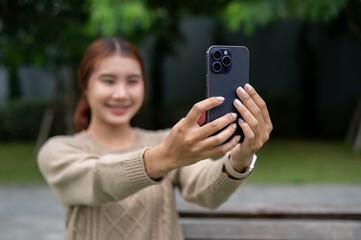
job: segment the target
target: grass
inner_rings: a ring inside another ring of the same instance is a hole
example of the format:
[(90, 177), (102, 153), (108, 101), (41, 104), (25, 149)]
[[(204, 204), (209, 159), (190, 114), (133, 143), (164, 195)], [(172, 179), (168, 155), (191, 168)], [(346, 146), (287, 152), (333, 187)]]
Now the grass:
[(304, 140), (270, 140), (259, 152), (255, 171), (250, 181), (254, 183), (332, 183), (346, 183), (361, 184), (361, 155), (352, 153), (350, 146), (341, 141), (320, 141), (314, 140), (310, 141)]
[(35, 149), (35, 143), (31, 142), (13, 143), (6, 143), (2, 142), (0, 145), (0, 182), (18, 182), (22, 183), (27, 182), (45, 182), (37, 166), (36, 156)]
[[(275, 183), (279, 184), (288, 183), (342, 183), (361, 184), (361, 155), (356, 155), (351, 152), (351, 147), (340, 141), (318, 141), (296, 140), (284, 140), (272, 139), (257, 153), (258, 158), (254, 174), (248, 181), (250, 183)], [(17, 183), (32, 182), (45, 182), (38, 169), (36, 161), (36, 154), (34, 150), (35, 144), (31, 143), (0, 143), (0, 182), (13, 182)]]

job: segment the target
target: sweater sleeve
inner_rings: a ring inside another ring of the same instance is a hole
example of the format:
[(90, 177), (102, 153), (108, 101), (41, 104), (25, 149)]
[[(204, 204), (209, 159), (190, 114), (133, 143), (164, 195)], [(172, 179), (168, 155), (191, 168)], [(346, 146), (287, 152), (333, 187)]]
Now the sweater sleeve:
[(223, 203), (228, 200), (235, 190), (240, 186), (244, 179), (240, 180), (232, 179), (223, 171), (224, 159), (227, 156), (224, 156), (218, 160), (206, 159), (190, 166), (184, 167), (175, 172), (174, 177), (175, 184), (179, 186), (182, 195), (184, 199), (190, 202), (196, 203), (204, 207), (212, 209), (218, 208)]
[(66, 205), (99, 205), (108, 202), (121, 200), (148, 186), (159, 183), (151, 179), (147, 174), (144, 166), (143, 155), (146, 148), (124, 154), (110, 154), (99, 156), (83, 151), (60, 139), (51, 139), (40, 150), (38, 154), (38, 164), (42, 173), (58, 198)]

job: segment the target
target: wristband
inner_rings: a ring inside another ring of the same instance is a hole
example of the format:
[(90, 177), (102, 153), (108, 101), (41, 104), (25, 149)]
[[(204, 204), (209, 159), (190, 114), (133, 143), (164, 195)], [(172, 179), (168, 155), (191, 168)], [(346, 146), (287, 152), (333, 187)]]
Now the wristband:
[(254, 153), (253, 158), (251, 164), (247, 167), (244, 173), (240, 173), (235, 170), (234, 169), (231, 164), (230, 162), (229, 155), (224, 162), (225, 166), (225, 168), (231, 177), (238, 179), (244, 179), (248, 177), (252, 174), (254, 167), (255, 164), (257, 159), (257, 157)]

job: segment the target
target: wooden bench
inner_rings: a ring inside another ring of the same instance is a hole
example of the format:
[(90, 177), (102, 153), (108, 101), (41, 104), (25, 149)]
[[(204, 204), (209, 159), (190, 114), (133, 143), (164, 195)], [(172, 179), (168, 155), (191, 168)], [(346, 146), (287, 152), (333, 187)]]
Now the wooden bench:
[[(310, 187), (296, 186), (279, 187), (272, 190), (273, 186), (263, 187), (254, 187), (256, 186), (237, 191), (223, 206), (216, 210), (209, 210), (186, 202), (177, 197), (180, 219), (184, 235), (187, 240), (205, 240), (220, 239), (224, 240), (245, 239), (328, 239), (361, 239), (361, 197), (358, 199), (346, 199), (352, 191), (346, 193), (336, 189), (332, 193), (332, 188), (326, 189), (329, 192), (325, 194), (317, 190), (325, 187), (315, 187), (310, 190)], [(355, 198), (361, 196), (361, 187), (356, 187), (355, 191), (360, 191)], [(344, 196), (338, 196), (343, 199), (337, 199), (338, 192)], [(260, 193), (255, 193), (258, 189)], [(268, 196), (273, 191), (272, 196)], [(248, 196), (244, 194), (252, 194)]]

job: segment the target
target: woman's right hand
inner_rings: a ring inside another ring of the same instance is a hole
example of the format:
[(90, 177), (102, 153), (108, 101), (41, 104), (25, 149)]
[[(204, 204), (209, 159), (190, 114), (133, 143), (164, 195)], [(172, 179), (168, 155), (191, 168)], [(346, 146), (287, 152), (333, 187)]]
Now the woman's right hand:
[[(159, 145), (146, 151), (144, 155), (144, 160), (147, 173), (151, 178), (156, 179), (161, 177), (171, 170), (190, 165), (204, 159), (225, 154), (238, 144), (240, 136), (235, 136), (232, 140), (227, 143), (223, 144), (234, 132), (236, 128), (236, 124), (230, 124), (237, 119), (237, 113), (229, 113), (207, 124), (200, 126), (200, 119), (204, 117), (206, 112), (211, 109), (222, 104), (225, 99), (221, 97), (211, 97), (195, 104), (185, 118), (181, 119), (171, 130), (166, 140)], [(209, 136), (214, 133), (227, 126), (229, 126), (215, 136)]]

